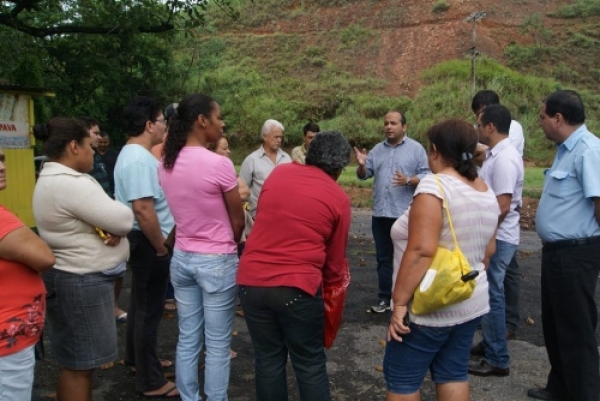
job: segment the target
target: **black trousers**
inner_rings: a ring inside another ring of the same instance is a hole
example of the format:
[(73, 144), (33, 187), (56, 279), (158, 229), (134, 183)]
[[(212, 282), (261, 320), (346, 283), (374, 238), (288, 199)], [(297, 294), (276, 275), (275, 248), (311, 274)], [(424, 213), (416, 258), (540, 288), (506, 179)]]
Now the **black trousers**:
[(331, 401), (324, 348), (323, 336), (324, 324), (324, 306), (320, 290), (314, 297), (297, 288), (289, 287), (260, 287), (240, 286), (240, 299), (253, 345), (255, 361), (255, 385), (257, 401), (288, 401), (288, 390), (286, 368), (288, 355), (290, 356), (298, 384), (301, 401)]
[(600, 269), (600, 245), (592, 244), (549, 250), (543, 248), (542, 257), (541, 291), (542, 299), (542, 319), (544, 338), (551, 367), (546, 388), (554, 395), (573, 401), (598, 401), (600, 397), (599, 353), (595, 333), (598, 317), (598, 311), (594, 299), (594, 295)]
[(129, 264), (132, 271), (132, 284), (130, 306), (128, 311), (126, 341), (125, 364), (136, 367), (136, 389), (141, 392), (152, 391), (164, 386), (167, 382), (163, 375), (163, 369), (157, 354), (157, 347), (158, 329), (163, 313), (165, 297), (169, 274), (170, 256), (158, 258), (155, 250), (141, 231), (133, 230), (128, 236), (130, 243), (130, 257)]

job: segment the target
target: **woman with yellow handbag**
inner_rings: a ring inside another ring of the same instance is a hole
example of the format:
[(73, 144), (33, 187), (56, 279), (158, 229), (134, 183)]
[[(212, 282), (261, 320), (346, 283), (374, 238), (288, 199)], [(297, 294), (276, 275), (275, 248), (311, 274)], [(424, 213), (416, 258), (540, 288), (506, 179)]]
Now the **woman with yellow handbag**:
[(384, 371), (389, 401), (419, 400), (421, 383), (429, 369), (436, 386), (438, 400), (467, 401), (469, 397), (468, 374), (468, 359), (474, 333), (481, 317), (489, 311), (488, 285), (485, 270), (488, 261), (495, 250), (494, 236), (499, 212), (499, 207), (495, 195), (479, 177), (472, 157), (479, 139), (471, 124), (462, 120), (448, 120), (432, 126), (427, 133), (429, 167), (434, 174), (426, 176), (416, 189), (412, 205), (395, 223), (391, 231), (394, 248), (395, 281), (392, 299), (392, 311), (384, 360)]

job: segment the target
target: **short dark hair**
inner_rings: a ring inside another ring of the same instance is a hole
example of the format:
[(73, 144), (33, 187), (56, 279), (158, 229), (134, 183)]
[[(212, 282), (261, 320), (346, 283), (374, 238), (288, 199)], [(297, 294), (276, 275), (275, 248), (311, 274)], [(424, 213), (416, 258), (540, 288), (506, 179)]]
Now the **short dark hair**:
[(303, 135), (306, 136), (309, 131), (312, 132), (316, 133), (320, 132), (320, 127), (315, 123), (311, 121), (312, 122), (307, 123), (303, 128)]
[(162, 107), (157, 100), (149, 97), (140, 96), (131, 100), (127, 105), (124, 111), (125, 128), (128, 135), (132, 137), (140, 136), (145, 130), (146, 124), (148, 121), (155, 122), (160, 114), (162, 114)]
[(558, 90), (553, 93), (544, 99), (546, 107), (545, 111), (548, 116), (552, 117), (559, 113), (563, 116), (564, 120), (570, 125), (574, 125), (583, 124), (585, 121), (585, 110), (583, 101), (578, 93), (572, 90)]
[(486, 106), (482, 112), (481, 119), (482, 125), (486, 125), (490, 123), (494, 124), (498, 133), (508, 135), (512, 118), (509, 110), (505, 106), (498, 104)]
[(491, 90), (481, 90), (476, 93), (472, 100), (471, 107), (474, 113), (478, 112), (482, 107), (498, 104), (500, 103), (499, 96), (495, 91)]
[(308, 148), (305, 161), (307, 165), (311, 165), (319, 168), (329, 175), (337, 178), (336, 174), (346, 166), (350, 162), (351, 148), (349, 143), (344, 137), (342, 133), (335, 131), (325, 131), (317, 134)]
[(51, 120), (47, 124), (42, 123), (36, 124), (33, 130), (34, 137), (43, 142), (42, 149), (42, 153), (47, 156), (52, 160), (59, 159), (64, 153), (68, 144), (74, 140), (79, 144), (83, 144), (83, 140), (90, 137), (89, 130), (80, 119), (58, 117)]
[(396, 113), (400, 114), (401, 120), (401, 122), (400, 120), (402, 126), (406, 125), (407, 122), (405, 114), (402, 111), (398, 110), (389, 110), (386, 114), (392, 113)]
[(89, 131), (93, 126), (100, 126), (99, 122), (96, 118), (89, 116), (83, 115), (85, 116), (79, 116), (77, 119), (81, 121), (86, 127)]
[(442, 155), (445, 161), (459, 173), (470, 181), (474, 181), (478, 175), (477, 168), (473, 161), (473, 157), (478, 141), (478, 136), (472, 124), (464, 120), (456, 119), (449, 119), (436, 124), (429, 128), (426, 134), (430, 144), (429, 146), (430, 150), (435, 146), (436, 151)]
[(111, 139), (110, 138), (108, 132), (104, 131), (101, 131), (100, 133), (100, 137), (105, 138)]

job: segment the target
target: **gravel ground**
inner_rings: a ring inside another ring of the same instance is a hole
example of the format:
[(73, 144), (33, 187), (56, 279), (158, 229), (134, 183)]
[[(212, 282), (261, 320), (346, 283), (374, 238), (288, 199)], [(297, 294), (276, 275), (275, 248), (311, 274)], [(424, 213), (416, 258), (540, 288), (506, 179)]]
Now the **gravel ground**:
[[(382, 400), (385, 396), (385, 386), (381, 369), (387, 314), (368, 313), (369, 306), (376, 300), (377, 286), (375, 256), (370, 227), (371, 211), (355, 210), (348, 249), (352, 278), (343, 323), (334, 346), (327, 352), (328, 364), (333, 400)], [(510, 341), (512, 363), (510, 376), (503, 378), (483, 378), (471, 377), (472, 400), (519, 401), (528, 399), (525, 394), (528, 387), (543, 386), (549, 368), (543, 342), (540, 313), (540, 242), (534, 232), (524, 231), (519, 249), (519, 260), (522, 278), (520, 313), (521, 322), (516, 341)], [(229, 397), (231, 401), (253, 401), (253, 378), (252, 346), (243, 318), (236, 317), (232, 348), (238, 352), (238, 357), (232, 361)], [(94, 373), (94, 401), (136, 400), (145, 399), (135, 392), (134, 376), (118, 360), (113, 368)], [(46, 344), (47, 356), (46, 360), (37, 364), (33, 401), (52, 400), (59, 369), (51, 355), (49, 344)], [(177, 335), (177, 323), (176, 314), (165, 314), (159, 333), (159, 351), (161, 358), (174, 360)], [(435, 401), (434, 385), (427, 379), (422, 389), (422, 401)], [(291, 368), (288, 364), (288, 381), (290, 389), (290, 400), (299, 400)], [(124, 354), (125, 325), (118, 325), (120, 359)], [(127, 276), (122, 296), (122, 305), (126, 310), (129, 294), (129, 276)], [(600, 306), (600, 285), (596, 294), (596, 301)], [(202, 387), (203, 375), (201, 370), (199, 378)], [(600, 344), (600, 332), (596, 333)]]

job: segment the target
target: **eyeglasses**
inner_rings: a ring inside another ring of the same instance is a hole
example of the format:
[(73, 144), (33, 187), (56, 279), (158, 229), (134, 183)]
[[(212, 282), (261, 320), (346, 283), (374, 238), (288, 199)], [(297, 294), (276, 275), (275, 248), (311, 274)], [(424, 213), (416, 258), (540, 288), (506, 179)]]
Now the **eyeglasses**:
[(167, 119), (158, 119), (154, 122), (160, 122), (166, 126), (167, 124)]

